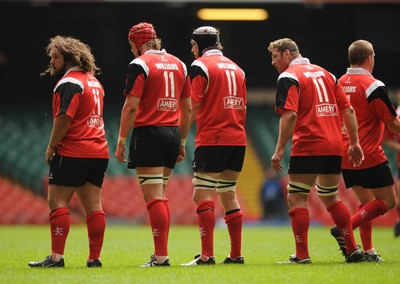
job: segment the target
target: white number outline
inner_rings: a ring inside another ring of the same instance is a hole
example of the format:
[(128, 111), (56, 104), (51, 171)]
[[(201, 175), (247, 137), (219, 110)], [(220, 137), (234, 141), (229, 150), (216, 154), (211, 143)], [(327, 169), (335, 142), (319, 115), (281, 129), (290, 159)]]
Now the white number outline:
[(236, 79), (235, 72), (233, 71), (226, 70), (226, 74), (228, 82), (229, 95), (232, 96), (237, 96), (237, 90)]
[[(175, 98), (175, 88), (174, 73), (172, 72), (165, 71), (163, 72), (165, 84), (165, 97), (168, 97)], [(170, 92), (171, 94), (171, 95), (169, 94)], [(169, 87), (170, 85), (170, 89)]]
[[(101, 108), (100, 93), (99, 89), (95, 88), (92, 88), (92, 90), (95, 106), (93, 113), (94, 114), (100, 116), (101, 116)], [(97, 109), (97, 114), (96, 112)]]
[[(320, 104), (321, 103), (329, 103), (329, 99), (326, 88), (322, 79), (323, 78), (317, 78), (319, 79), (312, 78), (313, 82), (316, 87), (317, 92)], [(322, 93), (321, 91), (322, 88)], [(322, 95), (323, 92), (323, 97)]]

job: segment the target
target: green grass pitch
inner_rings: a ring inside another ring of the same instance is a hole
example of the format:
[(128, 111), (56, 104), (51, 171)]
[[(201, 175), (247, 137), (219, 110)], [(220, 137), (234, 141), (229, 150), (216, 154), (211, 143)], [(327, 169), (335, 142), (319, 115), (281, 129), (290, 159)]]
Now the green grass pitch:
[[(311, 226), (309, 233), (309, 247), (313, 265), (279, 265), (275, 262), (288, 259), (289, 255), (294, 253), (294, 243), (290, 226), (243, 226), (243, 253), (246, 265), (224, 265), (189, 267), (179, 267), (180, 263), (189, 262), (201, 250), (197, 226), (172, 226), (170, 232), (169, 254), (172, 267), (165, 267), (142, 269), (137, 267), (147, 261), (153, 250), (151, 231), (148, 226), (123, 225), (108, 225), (102, 255), (103, 268), (89, 269), (85, 266), (88, 250), (86, 227), (82, 224), (71, 227), (66, 247), (65, 256), (66, 268), (36, 269), (28, 267), (27, 262), (41, 260), (49, 254), (50, 248), (49, 226), (0, 226), (0, 283), (163, 283), (276, 283), (336, 283), (400, 283), (400, 238), (395, 239), (392, 228), (374, 228), (373, 236), (375, 247), (385, 261), (381, 263), (368, 263), (346, 264), (339, 251), (335, 241), (330, 235), (328, 227)], [(219, 225), (215, 231), (215, 256), (218, 263), (229, 254), (229, 241), (226, 228)], [(358, 230), (355, 230), (356, 240), (360, 244)]]

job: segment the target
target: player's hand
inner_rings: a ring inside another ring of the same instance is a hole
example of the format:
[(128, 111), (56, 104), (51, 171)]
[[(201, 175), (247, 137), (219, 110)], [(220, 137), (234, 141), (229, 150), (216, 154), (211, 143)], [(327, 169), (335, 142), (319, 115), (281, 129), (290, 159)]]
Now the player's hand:
[(50, 165), (55, 154), (56, 150), (56, 148), (50, 147), (49, 146), (46, 150), (45, 157), (45, 162), (49, 165)]
[(123, 162), (127, 162), (127, 159), (126, 161), (124, 153), (125, 149), (125, 146), (122, 144), (118, 143), (117, 146), (115, 153), (115, 157), (119, 160), (117, 161)]
[(181, 145), (180, 148), (180, 152), (177, 159), (177, 163), (181, 162), (182, 161), (186, 158), (186, 151), (185, 146)]
[(359, 167), (364, 159), (364, 155), (361, 147), (359, 144), (355, 144), (357, 145), (350, 146), (348, 152), (348, 160), (351, 165), (352, 162), (353, 166), (354, 167)]
[(277, 149), (271, 158), (271, 165), (273, 169), (277, 172), (281, 172), (283, 170), (283, 166), (281, 164), (281, 160), (284, 154), (284, 149), (280, 150)]

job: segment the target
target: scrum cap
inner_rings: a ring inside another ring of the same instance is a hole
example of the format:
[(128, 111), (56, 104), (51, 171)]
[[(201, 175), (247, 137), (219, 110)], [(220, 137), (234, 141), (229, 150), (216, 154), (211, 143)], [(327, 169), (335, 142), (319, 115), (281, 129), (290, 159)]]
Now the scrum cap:
[(133, 26), (130, 30), (128, 36), (128, 40), (134, 42), (135, 46), (139, 51), (143, 45), (157, 38), (156, 32), (152, 24), (144, 22), (142, 22), (138, 24)]
[(209, 26), (203, 26), (194, 30), (192, 34), (191, 39), (196, 42), (200, 53), (202, 53), (207, 49), (213, 48), (217, 47), (218, 44), (220, 44), (219, 32), (216, 28)]

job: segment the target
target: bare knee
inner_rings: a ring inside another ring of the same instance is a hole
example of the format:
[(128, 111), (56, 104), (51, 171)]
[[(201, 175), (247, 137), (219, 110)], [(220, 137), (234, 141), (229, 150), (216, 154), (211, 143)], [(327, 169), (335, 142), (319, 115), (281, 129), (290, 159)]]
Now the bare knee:
[(300, 208), (307, 208), (307, 202), (308, 196), (307, 194), (295, 193), (289, 193), (287, 199), (289, 209)]
[(395, 197), (393, 198), (391, 198), (387, 200), (384, 200), (386, 204), (387, 208), (388, 211), (395, 207), (396, 205), (396, 201)]

